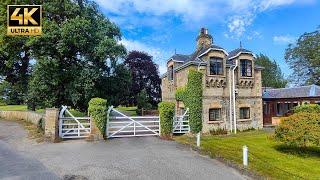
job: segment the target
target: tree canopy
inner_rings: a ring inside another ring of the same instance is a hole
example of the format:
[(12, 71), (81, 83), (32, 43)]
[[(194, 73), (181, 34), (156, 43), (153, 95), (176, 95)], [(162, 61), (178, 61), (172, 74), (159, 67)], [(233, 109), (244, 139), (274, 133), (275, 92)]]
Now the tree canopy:
[(286, 61), (290, 67), (293, 71), (292, 78), (291, 78), (293, 82), (300, 85), (304, 85), (315, 84), (320, 85), (320, 27), (316, 31), (308, 33), (301, 35), (295, 44), (290, 44), (286, 50), (285, 57)]
[(129, 68), (131, 72), (132, 80), (132, 85), (130, 89), (130, 95), (129, 104), (137, 104), (137, 97), (139, 93), (143, 90), (145, 90), (147, 94), (149, 101), (153, 106), (157, 105), (161, 98), (161, 79), (160, 79), (157, 65), (152, 61), (152, 56), (151, 56), (144, 52), (135, 51), (131, 51), (126, 57), (124, 62)]
[(284, 77), (282, 72), (279, 66), (275, 60), (272, 61), (268, 56), (262, 54), (258, 55), (257, 55), (255, 63), (265, 68), (262, 71), (262, 86), (264, 87), (283, 88), (286, 86), (287, 82), (287, 81)]
[[(43, 35), (31, 37), (10, 36), (6, 36), (5, 18), (1, 15), (0, 54), (0, 75), (8, 82), (21, 90), (22, 95), (21, 100), (16, 102), (18, 104), (26, 100), (29, 106), (33, 109), (36, 107), (58, 107), (63, 104), (70, 105), (81, 110), (86, 110), (90, 99), (97, 96), (108, 99), (108, 102), (118, 105), (126, 95), (130, 86), (131, 78), (127, 67), (120, 63), (119, 59), (123, 59), (126, 54), (126, 50), (123, 45), (119, 44), (121, 37), (120, 29), (113, 23), (108, 20), (100, 11), (96, 3), (89, 0), (80, 0), (76, 1), (70, 0), (61, 1), (51, 0), (46, 1), (32, 2), (36, 4), (42, 4), (43, 8)], [(2, 14), (6, 13), (6, 5), (12, 3), (9, 0), (1, 4), (0, 10)], [(22, 1), (18, 4), (28, 4), (30, 3)]]

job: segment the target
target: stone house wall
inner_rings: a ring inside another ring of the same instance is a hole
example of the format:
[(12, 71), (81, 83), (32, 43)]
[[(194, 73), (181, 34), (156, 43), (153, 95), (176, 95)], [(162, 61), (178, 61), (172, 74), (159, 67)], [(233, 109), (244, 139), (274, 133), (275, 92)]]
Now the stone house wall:
[[(224, 62), (224, 70), (223, 75), (209, 75), (209, 64), (206, 66), (200, 66), (192, 65), (185, 68), (182, 68), (175, 72), (173, 81), (168, 81), (167, 77), (162, 77), (162, 97), (163, 101), (167, 101), (176, 102), (176, 110), (177, 114), (180, 113), (179, 109), (184, 107), (183, 102), (175, 100), (175, 93), (177, 88), (184, 87), (187, 83), (188, 73), (191, 68), (198, 68), (203, 74), (203, 133), (207, 133), (211, 130), (224, 129), (230, 129), (229, 105), (230, 89), (231, 78), (229, 72), (230, 67), (227, 67)], [(241, 59), (248, 59), (252, 60), (252, 71), (253, 77), (241, 77), (240, 74), (239, 67), (235, 72), (235, 79), (236, 87), (238, 90), (236, 101), (237, 129), (242, 130), (253, 128), (259, 129), (263, 127), (262, 99), (261, 74), (261, 70), (254, 70), (254, 64), (253, 57), (248, 55), (241, 55), (234, 59), (238, 61)], [(213, 121), (209, 122), (209, 108), (221, 108), (221, 121)], [(250, 119), (239, 119), (240, 107), (250, 107)], [(222, 52), (214, 51), (207, 54), (209, 55), (202, 59), (209, 59), (210, 56), (220, 57), (225, 59), (226, 55)]]

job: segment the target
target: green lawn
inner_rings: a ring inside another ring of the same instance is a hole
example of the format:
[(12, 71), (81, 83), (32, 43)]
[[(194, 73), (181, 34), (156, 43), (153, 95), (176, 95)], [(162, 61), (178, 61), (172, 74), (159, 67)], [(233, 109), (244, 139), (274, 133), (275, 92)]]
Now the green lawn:
[[(0, 106), (0, 110), (5, 111), (28, 111), (27, 106), (25, 105), (6, 105), (4, 106)], [(85, 117), (86, 115), (86, 113), (77, 111), (77, 110), (72, 109), (68, 110), (76, 117)], [(36, 112), (43, 113), (45, 113), (45, 109), (37, 109)], [(68, 116), (68, 114), (65, 115)]]
[[(236, 135), (224, 136), (203, 136), (201, 139), (201, 149), (206, 153), (214, 157), (221, 157), (241, 166), (242, 164), (242, 146), (247, 145), (249, 149), (249, 170), (250, 170), (264, 176), (274, 179), (320, 179), (320, 148), (311, 148), (303, 150), (287, 147), (273, 140), (272, 133), (260, 131), (252, 131), (250, 132), (243, 132)], [(174, 138), (175, 140), (182, 143), (194, 145), (196, 139), (185, 136), (179, 136)]]
[(137, 111), (137, 107), (136, 106), (132, 107), (128, 107), (120, 106), (116, 108), (115, 109), (127, 115), (132, 116), (137, 116), (136, 109)]
[(27, 111), (27, 106), (25, 105), (6, 105), (4, 106), (0, 106), (0, 110), (5, 111), (11, 111), (9, 110), (16, 111)]

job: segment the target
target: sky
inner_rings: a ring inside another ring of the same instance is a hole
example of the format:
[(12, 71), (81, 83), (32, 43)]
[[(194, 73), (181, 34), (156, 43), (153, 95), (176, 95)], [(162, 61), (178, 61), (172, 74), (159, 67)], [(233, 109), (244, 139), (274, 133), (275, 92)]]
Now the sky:
[(229, 52), (239, 47), (241, 41), (244, 48), (250, 50), (256, 54), (262, 53), (275, 60), (280, 66), (285, 76), (288, 77), (292, 71), (285, 62), (284, 58), (285, 50), (290, 43), (295, 43), (299, 36), (306, 32), (311, 32), (316, 30), (320, 25), (320, 2), (316, 0), (206, 0), (94, 0), (99, 4), (102, 11), (109, 19), (120, 27), (123, 36), (121, 42), (128, 50), (135, 50), (144, 51), (152, 55), (154, 60), (159, 66), (160, 75), (166, 71), (166, 62), (175, 52), (179, 54), (191, 54), (195, 49), (196, 39), (201, 27), (205, 27), (213, 37), (214, 44), (222, 47)]

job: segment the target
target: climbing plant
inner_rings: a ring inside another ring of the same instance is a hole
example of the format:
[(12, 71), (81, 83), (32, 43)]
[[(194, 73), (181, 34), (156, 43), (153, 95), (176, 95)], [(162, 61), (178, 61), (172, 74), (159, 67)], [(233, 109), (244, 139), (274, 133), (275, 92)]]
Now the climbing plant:
[(190, 129), (192, 133), (197, 133), (201, 131), (202, 129), (202, 91), (203, 93), (202, 84), (202, 73), (195, 70), (190, 70), (188, 76), (188, 80), (187, 84), (185, 88), (178, 88), (175, 95), (176, 100), (184, 101), (185, 107), (189, 108), (189, 121)]

